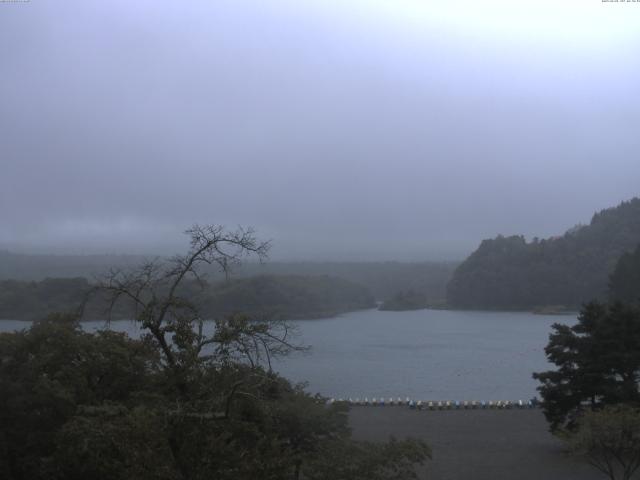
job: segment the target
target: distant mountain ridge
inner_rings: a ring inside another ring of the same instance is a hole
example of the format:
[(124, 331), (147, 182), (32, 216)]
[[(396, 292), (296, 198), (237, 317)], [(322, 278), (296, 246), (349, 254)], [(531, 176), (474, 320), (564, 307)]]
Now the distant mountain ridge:
[[(377, 300), (386, 300), (402, 291), (411, 290), (423, 292), (430, 302), (443, 302), (445, 297), (445, 288), (458, 262), (397, 262), (391, 261), (369, 262), (359, 262), (269, 261), (264, 263), (247, 262), (234, 269), (231, 278), (243, 278), (264, 275), (325, 276), (338, 277), (365, 286)], [(73, 255), (19, 254), (0, 249), (0, 280), (42, 281), (46, 278), (72, 278), (83, 277), (90, 280), (105, 273), (111, 268), (124, 269), (137, 265), (154, 256), (132, 255)], [(208, 269), (205, 273), (212, 282), (224, 279), (224, 275), (214, 269)]]
[(606, 209), (594, 214), (589, 225), (575, 227), (569, 230), (562, 236), (528, 242), (521, 236), (499, 236), (493, 239), (483, 240), (477, 250), (458, 266), (447, 286), (447, 302), (451, 307), (460, 308), (504, 309), (532, 309), (545, 306), (561, 306), (574, 309), (590, 299), (606, 298), (608, 287), (608, 278), (622, 255), (635, 249), (640, 243), (640, 198), (634, 198), (615, 207)]

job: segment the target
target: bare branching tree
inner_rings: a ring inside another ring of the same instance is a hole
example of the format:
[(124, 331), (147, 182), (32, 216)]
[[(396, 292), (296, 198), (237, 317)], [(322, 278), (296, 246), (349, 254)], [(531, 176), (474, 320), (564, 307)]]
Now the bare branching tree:
[(160, 350), (166, 369), (176, 375), (178, 389), (187, 395), (188, 385), (184, 379), (190, 369), (200, 364), (244, 362), (252, 367), (265, 366), (270, 372), (272, 356), (284, 355), (298, 348), (291, 341), (291, 329), (285, 322), (250, 319), (242, 315), (216, 319), (212, 329), (207, 329), (194, 299), (193, 284), (203, 290), (206, 286), (203, 267), (214, 266), (226, 275), (246, 257), (255, 256), (262, 262), (267, 256), (270, 242), (261, 242), (257, 240), (252, 229), (239, 228), (231, 232), (219, 225), (195, 226), (185, 232), (190, 238), (190, 248), (186, 254), (175, 256), (167, 260), (155, 259), (128, 270), (112, 270), (98, 281), (94, 290), (107, 299), (109, 316), (119, 302), (124, 302), (133, 307), (135, 319), (147, 336)]

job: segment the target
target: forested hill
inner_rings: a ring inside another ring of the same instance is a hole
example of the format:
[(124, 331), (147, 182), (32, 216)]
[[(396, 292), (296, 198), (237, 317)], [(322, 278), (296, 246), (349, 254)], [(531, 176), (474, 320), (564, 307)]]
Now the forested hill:
[(603, 298), (607, 295), (608, 279), (618, 260), (625, 253), (634, 250), (640, 242), (640, 199), (634, 198), (615, 207), (604, 210), (594, 215), (589, 225), (574, 227), (562, 236), (528, 242), (521, 236), (499, 237), (482, 241), (478, 249), (459, 265), (447, 286), (447, 301), (450, 306), (461, 308), (508, 309), (533, 309), (546, 306), (562, 306), (573, 309), (589, 299)]

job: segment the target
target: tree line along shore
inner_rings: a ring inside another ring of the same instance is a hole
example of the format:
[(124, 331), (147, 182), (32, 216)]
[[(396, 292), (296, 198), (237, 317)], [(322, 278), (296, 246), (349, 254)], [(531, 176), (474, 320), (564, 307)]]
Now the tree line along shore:
[[(202, 269), (209, 283), (204, 296), (198, 288), (202, 309), (207, 315), (224, 314), (240, 309), (253, 314), (278, 315), (284, 318), (316, 318), (374, 306), (377, 300), (381, 309), (398, 311), (431, 308), (529, 311), (546, 314), (574, 313), (589, 299), (606, 299), (610, 289), (622, 300), (629, 300), (634, 294), (633, 281), (639, 269), (628, 261), (640, 241), (640, 199), (636, 198), (596, 213), (588, 225), (577, 225), (561, 236), (527, 241), (521, 236), (501, 236), (483, 242), (464, 262), (288, 262), (244, 263), (234, 270), (230, 282), (218, 269), (206, 266)], [(0, 318), (31, 319), (40, 317), (43, 313), (79, 302), (95, 278), (110, 268), (123, 269), (146, 259), (140, 256), (74, 256), (22, 255), (0, 251)]]

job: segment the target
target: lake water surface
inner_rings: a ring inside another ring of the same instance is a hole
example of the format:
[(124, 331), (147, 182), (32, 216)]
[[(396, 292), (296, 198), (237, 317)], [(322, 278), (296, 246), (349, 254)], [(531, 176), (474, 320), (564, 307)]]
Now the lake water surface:
[[(424, 310), (405, 312), (387, 312), (368, 310), (345, 314), (334, 318), (291, 322), (298, 326), (298, 342), (312, 346), (309, 352), (296, 354), (277, 362), (275, 368), (283, 375), (293, 381), (309, 381), (309, 391), (335, 397), (410, 397), (414, 399), (457, 400), (528, 399), (536, 395), (536, 383), (531, 377), (531, 372), (549, 369), (543, 350), (553, 323), (575, 323), (575, 316), (551, 316), (526, 313), (437, 310)], [(112, 328), (137, 335), (137, 328), (131, 321), (112, 322)], [(26, 328), (28, 322), (0, 321), (0, 330), (5, 331)], [(86, 322), (85, 328), (93, 330), (104, 327), (104, 322)]]

